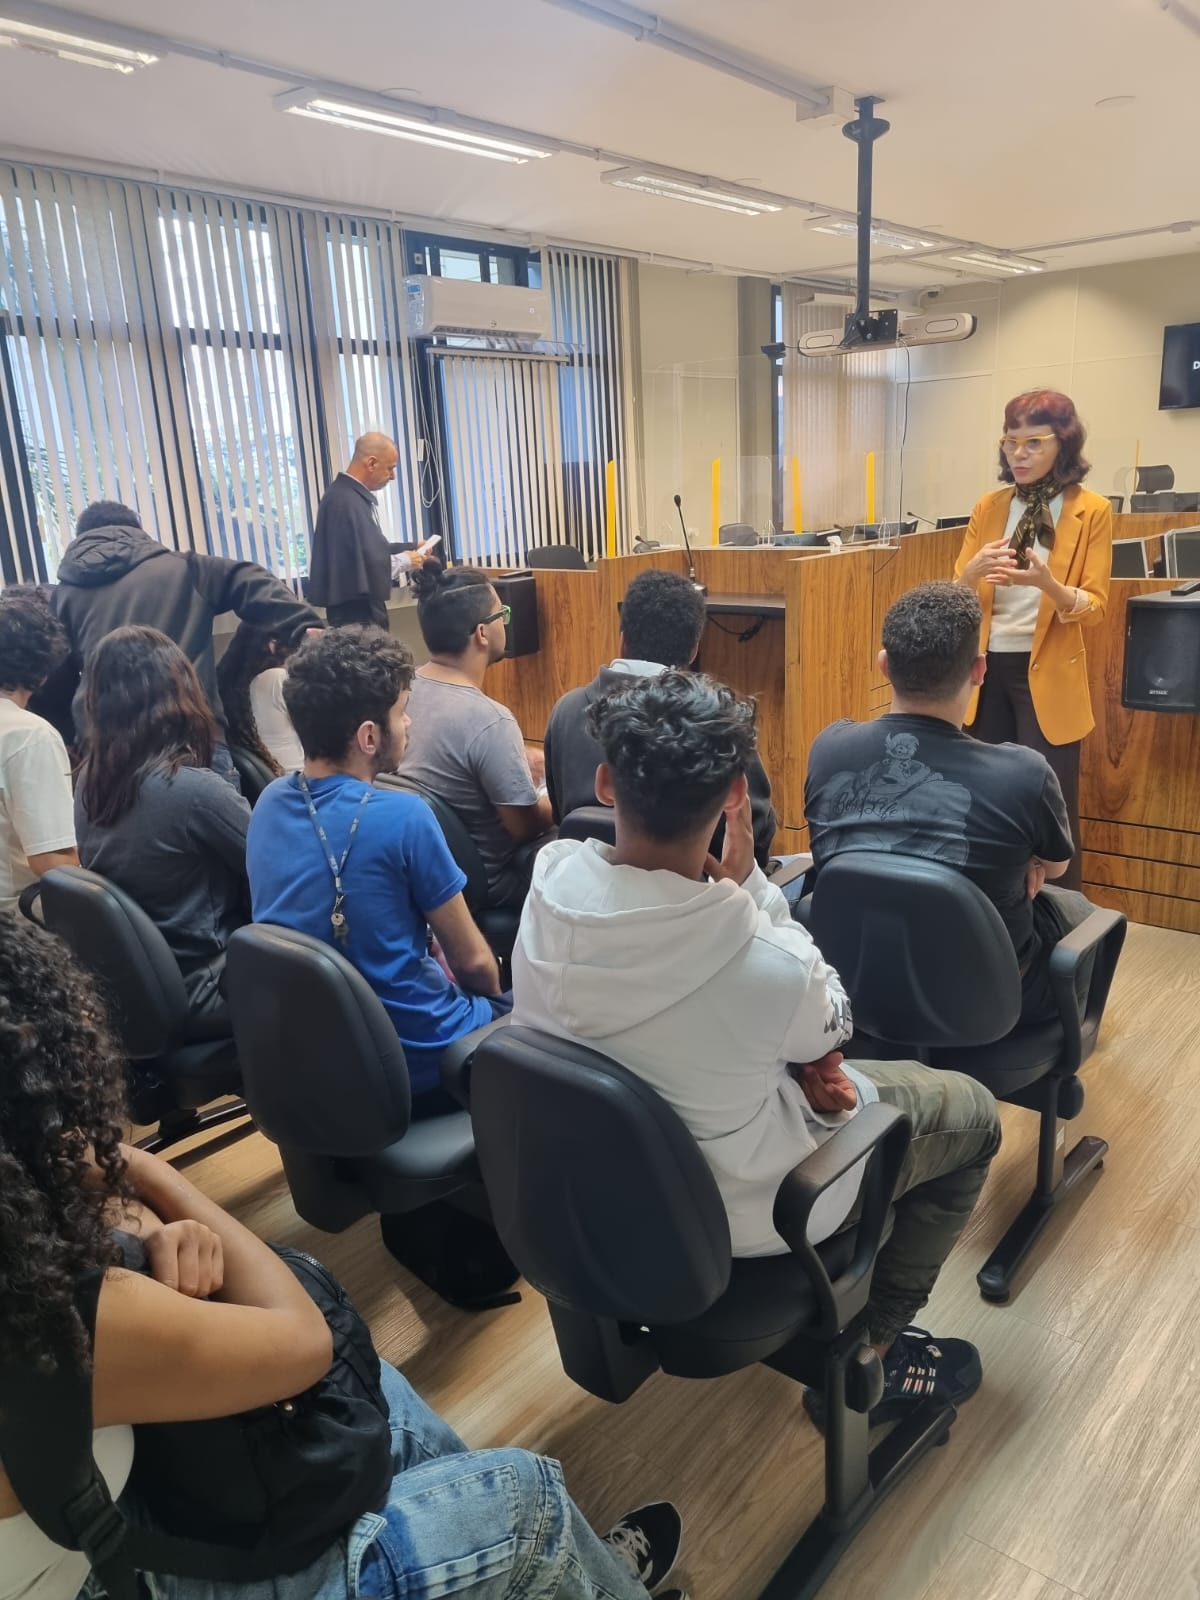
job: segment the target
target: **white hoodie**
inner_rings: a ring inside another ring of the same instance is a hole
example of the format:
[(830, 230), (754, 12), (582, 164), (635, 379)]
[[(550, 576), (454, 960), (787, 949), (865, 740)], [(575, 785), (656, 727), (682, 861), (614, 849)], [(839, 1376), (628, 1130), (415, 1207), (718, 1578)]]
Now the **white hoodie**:
[[(852, 1032), (849, 1004), (835, 972), (825, 964), (807, 932), (792, 920), (783, 894), (755, 867), (744, 884), (693, 882), (675, 873), (612, 865), (613, 849), (600, 843), (556, 840), (538, 853), (513, 958), (514, 1020), (598, 1050), (638, 1074), (672, 1105), (701, 1146), (726, 1204), (735, 1256), (782, 1254), (787, 1248), (773, 1227), (772, 1208), (780, 1180), (853, 1113), (824, 1114), (813, 1111), (786, 1063), (815, 1061), (844, 1042)], [(838, 1230), (854, 1203), (862, 1175), (860, 1166), (822, 1194), (810, 1217), (809, 1238), (816, 1243)], [(861, 1105), (878, 1099), (873, 1083), (851, 1070)]]

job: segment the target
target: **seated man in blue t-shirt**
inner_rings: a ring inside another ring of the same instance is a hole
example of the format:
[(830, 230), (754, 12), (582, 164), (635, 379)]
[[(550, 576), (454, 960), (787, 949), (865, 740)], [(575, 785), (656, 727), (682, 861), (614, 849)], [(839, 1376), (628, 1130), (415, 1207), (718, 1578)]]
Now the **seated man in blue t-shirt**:
[[(407, 647), (381, 630), (350, 626), (311, 637), (290, 661), (282, 695), (306, 757), (302, 772), (280, 778), (266, 789), (251, 814), (246, 855), (255, 921), (281, 925), (319, 938), (339, 949), (368, 981), (387, 1009), (405, 1051), (411, 1081), (414, 1118), (450, 1108), (437, 1079), (440, 1054), (447, 1045), (511, 1009), (509, 996), (501, 996), (497, 962), (467, 908), (462, 892), (465, 881), (426, 802), (412, 794), (373, 788), (373, 778), (396, 767), (405, 749), (413, 658)], [(430, 928), (458, 982), (453, 982), (428, 950)]]

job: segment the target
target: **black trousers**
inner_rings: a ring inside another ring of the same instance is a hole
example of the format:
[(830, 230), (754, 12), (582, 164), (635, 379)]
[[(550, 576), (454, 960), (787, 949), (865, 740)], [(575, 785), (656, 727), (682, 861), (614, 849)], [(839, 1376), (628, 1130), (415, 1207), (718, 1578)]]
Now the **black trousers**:
[(987, 675), (981, 689), (976, 718), (967, 731), (981, 741), (995, 744), (1013, 741), (1040, 752), (1057, 775), (1064, 798), (1072, 836), (1076, 850), (1066, 874), (1055, 882), (1059, 887), (1079, 890), (1082, 883), (1079, 814), (1079, 776), (1081, 741), (1058, 746), (1049, 743), (1040, 729), (1029, 688), (1030, 655), (1016, 652), (988, 652)]

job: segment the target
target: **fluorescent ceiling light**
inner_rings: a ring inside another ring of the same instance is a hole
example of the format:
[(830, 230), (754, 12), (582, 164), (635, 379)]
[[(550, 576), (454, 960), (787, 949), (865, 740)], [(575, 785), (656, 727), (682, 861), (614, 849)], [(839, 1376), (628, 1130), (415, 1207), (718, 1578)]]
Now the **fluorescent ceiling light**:
[(982, 251), (973, 251), (947, 256), (948, 260), (955, 263), (991, 271), (1017, 275), (1044, 271), (1044, 264), (1023, 256)]
[[(906, 252), (920, 249), (927, 250), (936, 248), (937, 241), (927, 239), (915, 234), (873, 225), (870, 234), (872, 244), (884, 248)], [(808, 230), (818, 233), (840, 237), (857, 238), (858, 226), (854, 220), (823, 217), (808, 221), (805, 225)]]
[(617, 168), (601, 174), (602, 181), (611, 186), (749, 216), (782, 211), (782, 203), (757, 197), (753, 190), (730, 186), (709, 186), (700, 176), (693, 182), (671, 178), (633, 168)]
[(478, 133), (450, 124), (433, 121), (303, 89), (278, 97), (275, 103), (283, 111), (355, 130), (385, 135), (438, 148), (504, 162), (519, 164), (553, 155), (554, 149), (496, 135)]
[(27, 21), (0, 16), (0, 46), (19, 47), (55, 56), (64, 60), (129, 74), (139, 68), (154, 64), (160, 56), (148, 51), (37, 25)]

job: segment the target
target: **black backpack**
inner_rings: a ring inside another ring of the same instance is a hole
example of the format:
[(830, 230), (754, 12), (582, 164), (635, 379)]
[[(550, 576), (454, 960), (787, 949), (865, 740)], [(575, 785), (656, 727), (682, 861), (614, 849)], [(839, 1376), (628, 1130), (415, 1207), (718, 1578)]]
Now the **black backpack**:
[[(280, 1248), (278, 1252), (321, 1309), (333, 1334), (333, 1364), (324, 1379), (296, 1399), (223, 1419), (137, 1426), (131, 1488), (148, 1521), (133, 1521), (115, 1506), (93, 1459), (91, 1375), (82, 1371), (73, 1350), (59, 1347), (54, 1373), (0, 1366), (0, 1458), (22, 1508), (48, 1537), (63, 1547), (83, 1551), (111, 1600), (138, 1600), (137, 1570), (237, 1583), (292, 1575), (304, 1569), (334, 1545), (363, 1513), (383, 1509), (393, 1476), (389, 1414), (371, 1336), (340, 1284), (322, 1264), (302, 1252)], [(78, 1309), (92, 1339), (102, 1273), (79, 1288)]]

